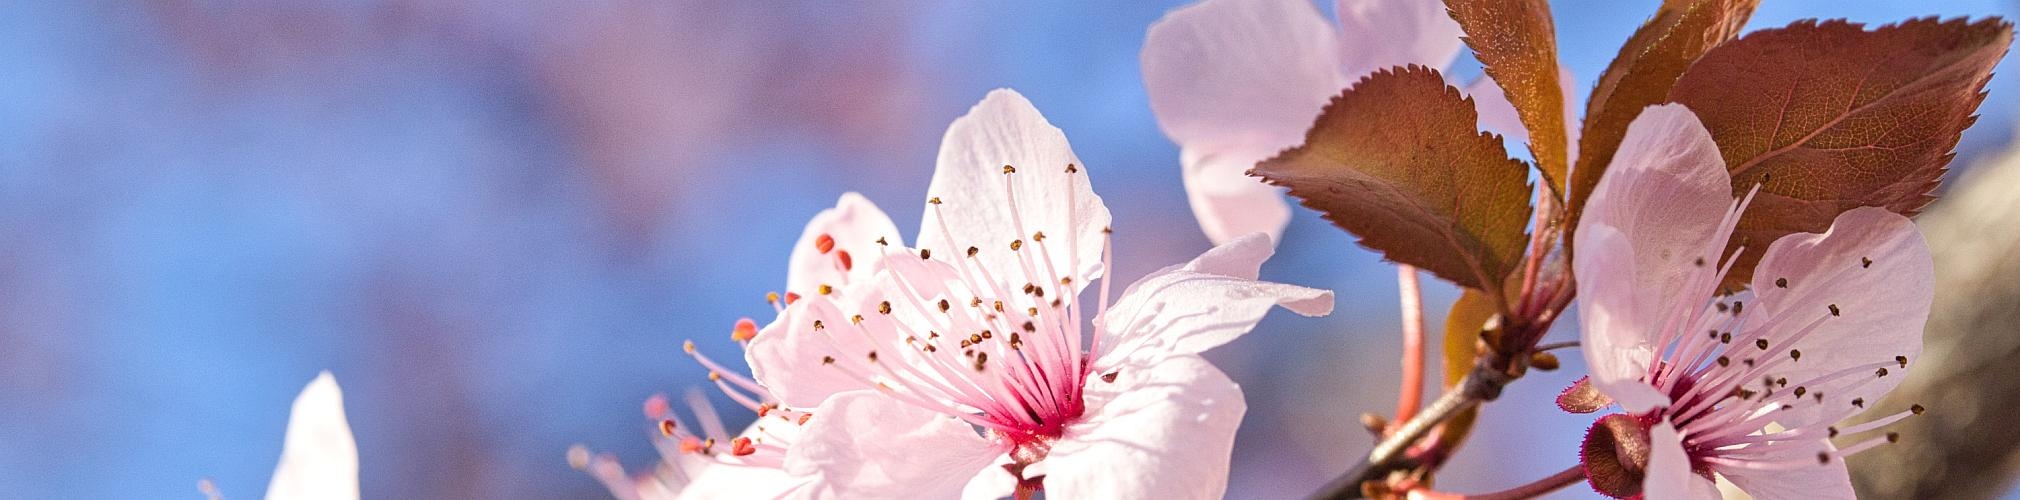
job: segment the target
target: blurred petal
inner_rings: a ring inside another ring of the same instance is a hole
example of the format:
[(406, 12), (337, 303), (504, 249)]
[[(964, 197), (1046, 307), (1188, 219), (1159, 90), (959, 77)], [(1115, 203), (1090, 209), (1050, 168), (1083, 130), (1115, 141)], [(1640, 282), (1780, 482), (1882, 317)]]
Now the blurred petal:
[(1182, 174), (1192, 208), (1205, 234), (1216, 244), (1253, 231), (1278, 236), (1291, 215), (1278, 190), (1244, 174), (1254, 164), (1300, 142), (1325, 103), (1347, 85), (1339, 66), (1339, 43), (1335, 28), (1308, 2), (1269, 0), (1209, 0), (1172, 11), (1149, 29), (1141, 57), (1146, 88), (1159, 126), (1182, 148)]
[(876, 241), (883, 239), (891, 245), (902, 246), (904, 242), (892, 221), (871, 202), (859, 194), (851, 192), (842, 195), (834, 208), (823, 210), (810, 221), (792, 250), (787, 280), (787, 290), (802, 295), (814, 295), (819, 285), (826, 284), (839, 287), (849, 283), (868, 279), (880, 266), (878, 256), (886, 249)]
[(824, 498), (958, 498), (973, 479), (1007, 450), (978, 434), (973, 427), (957, 419), (888, 398), (872, 391), (854, 391), (835, 395), (814, 412), (816, 416), (807, 424), (801, 439), (788, 453), (786, 471), (796, 477), (816, 477)]
[(1237, 173), (1278, 150), (1298, 144), (1329, 97), (1340, 92), (1346, 83), (1339, 71), (1336, 29), (1309, 2), (1272, 0), (1207, 0), (1169, 12), (1148, 30), (1141, 56), (1146, 88), (1160, 127), (1176, 142), (1205, 156), (1221, 156), (1234, 151), (1246, 154), (1224, 159), (1225, 168)]
[[(1012, 89), (993, 90), (966, 115), (956, 120), (946, 132), (928, 194), (941, 203), (928, 205), (920, 231), (918, 247), (950, 256), (961, 255), (970, 247), (977, 247), (980, 266), (996, 271), (1006, 289), (1016, 289), (1028, 281), (1004, 272), (1021, 268), (1018, 252), (1011, 249), (1014, 241), (1037, 260), (1038, 273), (1056, 272), (1061, 276), (1076, 276), (1073, 285), (1075, 292), (1101, 274), (1103, 243), (1111, 214), (1091, 188), (1088, 168), (1076, 158), (1063, 132), (1049, 123), (1030, 102)], [(1040, 243), (1034, 234), (1043, 232), (1048, 237)], [(1016, 174), (1005, 174), (1006, 167), (1015, 167)]]
[(1272, 307), (1280, 305), (1304, 316), (1320, 316), (1332, 311), (1334, 295), (1329, 291), (1255, 280), (1260, 266), (1275, 251), (1267, 235), (1251, 234), (1210, 250), (1185, 265), (1169, 267), (1151, 274), (1128, 287), (1100, 319), (1097, 339), (1103, 352), (1096, 353), (1094, 371), (1101, 372), (1124, 365), (1148, 365), (1173, 355), (1195, 354), (1227, 342), (1249, 331)]
[(1276, 241), (1291, 218), (1290, 206), (1282, 198), (1282, 189), (1265, 184), (1244, 173), (1258, 161), (1274, 154), (1275, 150), (1253, 154), (1238, 152), (1204, 155), (1196, 158), (1195, 150), (1188, 148), (1183, 151), (1182, 178), (1192, 210), (1202, 230), (1213, 244), (1223, 244), (1241, 235), (1259, 232), (1267, 234), (1272, 241)]
[[(1923, 333), (1933, 298), (1932, 258), (1922, 236), (1909, 219), (1881, 208), (1866, 206), (1840, 214), (1826, 233), (1793, 233), (1774, 242), (1763, 256), (1751, 283), (1756, 299), (1747, 327), (1763, 327), (1768, 318), (1785, 317), (1769, 339), (1783, 338), (1815, 321), (1821, 321), (1817, 329), (1791, 345), (1774, 346), (1774, 351), (1800, 350), (1800, 359), (1783, 364), (1775, 376), (1788, 378), (1793, 386), (1825, 375), (1866, 365), (1858, 374), (1807, 388), (1827, 395), (1820, 403), (1799, 402), (1794, 410), (1776, 414), (1776, 420), (1786, 426), (1830, 425), (1862, 409), (1850, 403), (1856, 398), (1875, 403), (1906, 376), (1906, 367), (1897, 365), (1895, 359), (1919, 360)], [(1874, 363), (1892, 371), (1890, 375), (1874, 377)]]
[(997, 458), (990, 466), (986, 467), (975, 476), (965, 488), (961, 497), (965, 500), (995, 500), (1010, 497), (1017, 483), (1015, 476), (1011, 475), (1004, 466), (1014, 463), (1007, 454)]
[(1068, 428), (1047, 457), (1027, 469), (1027, 478), (1043, 473), (1045, 491), (1049, 498), (1108, 498), (1219, 499), (1225, 493), (1235, 432), (1246, 409), (1239, 387), (1204, 359), (1194, 356), (1176, 356), (1145, 368), (1121, 370), (1114, 382), (1104, 382), (1098, 374), (1087, 378), (1087, 417)]
[(1384, 68), (1414, 64), (1442, 70), (1452, 63), (1462, 46), (1462, 29), (1450, 18), (1441, 0), (1338, 0), (1335, 5), (1341, 32), (1341, 60), (1347, 76), (1353, 78)]
[(281, 458), (269, 485), (266, 498), (273, 500), (331, 500), (359, 498), (357, 449), (343, 407), (341, 389), (330, 373), (325, 371), (308, 384), (293, 403)]
[(1656, 424), (1650, 431), (1651, 455), (1643, 485), (1643, 497), (1649, 500), (1671, 500), (1684, 499), (1697, 500), (1721, 498), (1714, 482), (1696, 474), (1693, 470), (1679, 434), (1667, 421)]

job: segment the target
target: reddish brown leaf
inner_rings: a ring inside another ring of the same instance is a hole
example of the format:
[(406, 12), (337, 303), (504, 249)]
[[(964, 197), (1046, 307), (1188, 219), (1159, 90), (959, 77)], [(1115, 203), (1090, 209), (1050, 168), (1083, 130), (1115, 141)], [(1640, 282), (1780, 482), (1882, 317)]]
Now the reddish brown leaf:
[(1734, 180), (1735, 196), (1760, 185), (1760, 191), (1738, 224), (1732, 245), (1756, 249), (1742, 256), (1728, 283), (1745, 283), (1765, 246), (1785, 234), (1824, 231), (1843, 210), (1876, 205), (1909, 216), (1930, 202), (1963, 131), (1972, 124), (1990, 74), (2012, 40), (2012, 25), (2000, 19), (1938, 21), (1929, 17), (1867, 31), (1856, 23), (1801, 21), (1784, 28), (1760, 31), (1710, 51), (1678, 81), (1670, 97), (1695, 111), (1718, 144)]
[(1570, 174), (1568, 228), (1576, 228), (1575, 221), (1622, 140), (1628, 125), (1645, 107), (1666, 102), (1671, 89), (1679, 77), (1708, 49), (1735, 38), (1760, 0), (1667, 0), (1650, 19), (1626, 42), (1600, 78), (1588, 101), (1575, 167)]
[(1362, 245), (1381, 252), (1390, 260), (1414, 265), (1461, 285), (1486, 290), (1498, 298), (1502, 280), (1521, 257), (1526, 240), (1524, 230), (1530, 212), (1526, 165), (1507, 156), (1499, 137), (1478, 131), (1474, 103), (1449, 86), (1436, 70), (1412, 66), (1375, 72), (1329, 102), (1308, 134), (1305, 143), (1258, 164), (1250, 173), (1285, 188), (1340, 227), (1358, 236)]
[(1553, 20), (1546, 0), (1446, 0), (1447, 9), (1465, 33), (1464, 40), (1484, 66), (1484, 71), (1501, 87), (1529, 133), (1529, 149), (1553, 194), (1561, 195), (1568, 167), (1568, 142), (1565, 123), (1564, 98), (1556, 52)]

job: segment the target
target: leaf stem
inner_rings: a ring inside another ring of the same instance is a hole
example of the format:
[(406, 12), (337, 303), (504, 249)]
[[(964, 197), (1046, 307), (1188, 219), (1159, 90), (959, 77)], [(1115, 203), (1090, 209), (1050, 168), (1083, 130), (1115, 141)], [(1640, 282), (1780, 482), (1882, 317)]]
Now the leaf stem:
[(1546, 494), (1576, 483), (1587, 478), (1583, 465), (1575, 465), (1567, 469), (1537, 481), (1496, 492), (1472, 495), (1453, 494), (1424, 489), (1411, 490), (1406, 496), (1411, 500), (1519, 500), (1533, 498)]
[(1394, 421), (1403, 422), (1412, 419), (1421, 405), (1426, 362), (1424, 317), (1418, 271), (1414, 266), (1403, 264), (1398, 266), (1399, 292), (1402, 318), (1403, 346), (1401, 379)]

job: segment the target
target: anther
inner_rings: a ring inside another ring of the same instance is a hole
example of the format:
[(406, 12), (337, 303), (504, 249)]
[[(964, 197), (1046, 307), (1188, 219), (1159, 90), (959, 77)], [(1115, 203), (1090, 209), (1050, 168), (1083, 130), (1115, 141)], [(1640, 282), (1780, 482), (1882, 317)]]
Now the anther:
[(934, 205), (938, 205), (942, 203), (941, 199), (937, 196), (929, 198), (928, 203)]
[(814, 242), (816, 248), (821, 254), (825, 254), (834, 249), (835, 241), (829, 234), (820, 234)]
[(758, 327), (752, 319), (748, 318), (740, 318), (735, 324), (732, 331), (732, 339), (739, 342), (748, 341), (754, 338), (758, 333)]
[(816, 289), (820, 295), (830, 295), (833, 291), (833, 286), (826, 284), (822, 284)]
[(659, 423), (658, 427), (663, 436), (668, 437), (672, 437), (675, 435), (678, 425), (672, 419), (662, 419)]
[(1799, 361), (1801, 355), (1800, 351), (1795, 349), (1791, 349), (1789, 353), (1793, 361)]
[(1025, 321), (1022, 326), (1022, 330), (1029, 332), (1035, 332), (1036, 328), (1034, 323), (1030, 321)]
[(1877, 369), (1876, 374), (1877, 377), (1885, 377), (1889, 373), (1887, 369), (1883, 367)]
[(1819, 452), (1817, 456), (1818, 458), (1819, 464), (1829, 464), (1830, 456), (1828, 452)]
[(1828, 432), (1828, 438), (1833, 438), (1837, 437), (1840, 433), (1839, 429), (1834, 426), (1827, 428)]
[(862, 315), (858, 314), (851, 317), (851, 323), (854, 325), (860, 325), (864, 318)]
[(1806, 386), (1798, 386), (1794, 391), (1794, 395), (1799, 398), (1805, 395), (1807, 391)]
[(832, 365), (836, 360), (831, 356), (823, 356), (821, 361), (823, 365)]
[(813, 415), (811, 413), (807, 413), (801, 415), (797, 422), (800, 425), (805, 425), (810, 419)]
[(1076, 164), (1068, 163), (1065, 170), (1068, 174), (1074, 173), (1078, 173), (1079, 169)]
[(836, 255), (839, 263), (844, 271), (852, 270), (852, 256), (845, 250), (843, 251), (838, 251)]
[(1717, 310), (1722, 313), (1726, 312), (1731, 308), (1726, 303), (1722, 302), (1716, 302), (1715, 305)]
[(877, 352), (873, 350), (867, 353), (867, 359), (871, 362), (875, 362), (878, 360), (878, 356)]
[(1895, 443), (1899, 442), (1900, 438), (1900, 434), (1897, 432), (1888, 432), (1886, 435), (1887, 443)]
[(1871, 264), (1873, 263), (1872, 259), (1865, 257), (1861, 257), (1862, 268), (1870, 268)]
[(747, 456), (755, 453), (757, 451), (748, 437), (738, 437), (731, 440), (732, 448), (731, 453), (735, 456)]
[(875, 242), (881, 246), (888, 246), (889, 244), (885, 237), (879, 237)]
[(1022, 239), (1017, 239), (1010, 242), (1009, 247), (1012, 251), (1016, 251), (1021, 249), (1022, 243)]
[(966, 255), (969, 257), (974, 257), (979, 253), (979, 248), (972, 246), (967, 248)]
[(1851, 402), (1853, 406), (1860, 408), (1864, 408), (1865, 402), (1863, 398), (1854, 398)]
[(1901, 368), (1905, 368), (1908, 362), (1908, 357), (1904, 356), (1897, 355), (1894, 359)]
[(1705, 258), (1699, 257), (1694, 260), (1693, 265), (1697, 267), (1701, 267), (1705, 266)]
[(1038, 231), (1033, 234), (1032, 238), (1034, 242), (1040, 242), (1044, 241), (1045, 237), (1044, 233), (1042, 231)]
[(1060, 280), (1061, 285), (1065, 285), (1069, 286), (1073, 283), (1073, 279), (1070, 275), (1066, 277), (1062, 277)]
[(766, 303), (777, 304), (780, 300), (780, 295), (776, 292), (768, 292), (766, 295)]
[(988, 352), (981, 352), (976, 355), (974, 363), (974, 369), (979, 372), (984, 370), (988, 357)]
[(1724, 332), (1718, 336), (1721, 343), (1728, 344), (1732, 341), (1732, 336), (1731, 332)]
[(787, 305), (791, 305), (797, 301), (801, 297), (799, 294), (792, 292), (787, 292), (784, 297), (784, 303)]
[(1716, 359), (1718, 366), (1725, 367), (1730, 365), (1730, 359), (1725, 356), (1721, 356)]
[(1840, 308), (1835, 304), (1830, 304), (1827, 306), (1832, 316), (1840, 316), (1841, 312)]
[(1011, 174), (1016, 172), (1015, 167), (1007, 164), (1003, 166), (1003, 174)]
[(1787, 288), (1788, 279), (1784, 277), (1783, 278), (1777, 278), (1775, 282), (1776, 286), (1780, 288)]
[(706, 375), (711, 382), (720, 381), (721, 377), (720, 373), (712, 370)]
[(1910, 409), (1911, 413), (1915, 415), (1919, 415), (1924, 413), (1925, 409), (1922, 405), (1918, 404), (1913, 404)]
[(930, 249), (919, 249), (919, 255), (920, 259), (925, 260), (930, 260), (932, 253)]
[(1787, 386), (1788, 382), (1787, 378), (1783, 377), (1781, 378), (1777, 378), (1775, 382), (1778, 386), (1785, 387)]
[(1119, 370), (1102, 375), (1101, 378), (1104, 382), (1111, 383), (1115, 382), (1119, 374)]
[(1740, 301), (1734, 301), (1732, 305), (1732, 311), (1735, 316), (1739, 315), (1743, 313), (1743, 307), (1744, 303)]
[(892, 304), (888, 301), (883, 301), (879, 303), (878, 311), (882, 314), (890, 314), (892, 311)]
[(691, 354), (695, 352), (695, 344), (690, 340), (683, 342), (683, 352)]
[(951, 304), (945, 299), (940, 299), (937, 305), (939, 310), (944, 313), (950, 310)]
[(1770, 343), (1765, 339), (1757, 339), (1755, 343), (1756, 347), (1761, 350), (1768, 350)]
[(814, 320), (812, 327), (815, 331), (823, 330), (824, 328), (823, 322), (820, 320)]

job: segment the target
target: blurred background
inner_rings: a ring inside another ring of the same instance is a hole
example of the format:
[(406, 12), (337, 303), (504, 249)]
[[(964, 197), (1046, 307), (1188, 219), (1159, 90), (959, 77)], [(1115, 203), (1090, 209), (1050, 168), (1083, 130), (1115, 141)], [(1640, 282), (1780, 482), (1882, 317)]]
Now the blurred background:
[[(228, 497), (260, 496), (278, 456), (291, 398), (320, 370), (332, 370), (344, 386), (367, 498), (598, 498), (606, 493), (562, 458), (573, 442), (615, 453), (635, 469), (653, 461), (640, 400), (705, 384), (705, 371), (679, 353), (686, 338), (717, 359), (741, 359), (727, 332), (738, 317), (768, 315), (763, 293), (783, 286), (785, 257), (807, 218), (847, 191), (864, 192), (912, 234), (943, 127), (993, 87), (1016, 87), (1071, 137), (1122, 232), (1113, 274), (1127, 281), (1206, 250), (1179, 182), (1177, 149), (1155, 128), (1136, 61), (1145, 27), (1181, 2), (865, 3), (602, 0), (553, 4), (399, 0), (68, 2), (43, 0), (0, 4), (0, 492), (15, 498), (196, 498), (199, 478), (212, 478)], [(1246, 389), (1250, 408), (1238, 441), (1229, 497), (1286, 498), (1307, 494), (1371, 446), (1355, 417), (1393, 408), (1399, 322), (1393, 269), (1309, 212), (1301, 210), (1264, 278), (1339, 290), (1337, 313), (1317, 321), (1276, 313), (1253, 334), (1208, 355)], [(1572, 354), (1564, 371), (1534, 374), (1488, 408), (1474, 439), (1442, 477), (1443, 490), (1489, 492), (1569, 467), (1589, 417), (1560, 414), (1549, 399), (1583, 370)], [(1564, 61), (1585, 90), (1658, 0), (1555, 2)], [(2020, 7), (2000, 0), (1908, 2), (1767, 1), (1749, 27), (1772, 27), (1810, 16), (1884, 23), (1914, 16), (2013, 15)], [(2004, 148), (2014, 135), (2016, 87), (2002, 74), (1960, 147), (1959, 173)], [(1455, 290), (1433, 283), (1426, 294), (1435, 330)], [(717, 395), (733, 425), (751, 418)]]

